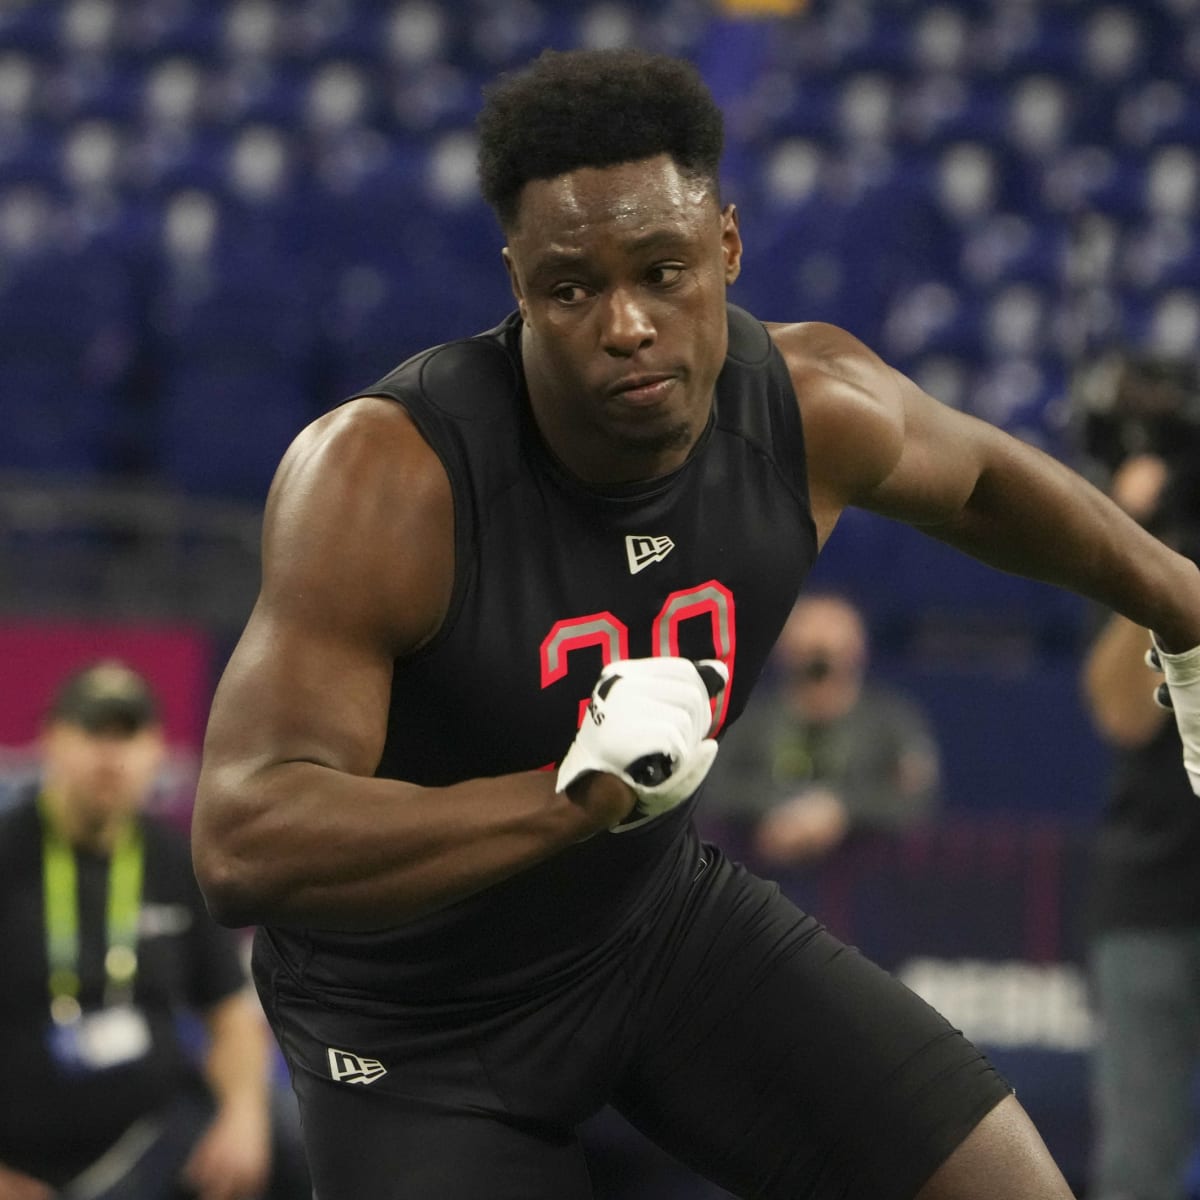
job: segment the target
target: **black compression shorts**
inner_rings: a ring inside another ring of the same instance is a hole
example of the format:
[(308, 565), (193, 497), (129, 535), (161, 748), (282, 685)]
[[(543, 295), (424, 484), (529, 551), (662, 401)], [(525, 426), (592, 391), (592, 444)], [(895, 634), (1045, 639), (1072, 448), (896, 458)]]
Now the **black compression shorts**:
[(316, 1194), (326, 1200), (584, 1200), (592, 1194), (574, 1126), (608, 1102), (653, 1141), (694, 1170), (747, 1200), (909, 1200), (965, 1136), (1011, 1090), (980, 1052), (904, 985), (839, 942), (778, 892), (711, 847), (697, 847), (690, 871), (652, 921), (574, 973), (507, 1004), (390, 1020), (320, 1005), (294, 985), (260, 935), (255, 948), (255, 977), (299, 1094)]

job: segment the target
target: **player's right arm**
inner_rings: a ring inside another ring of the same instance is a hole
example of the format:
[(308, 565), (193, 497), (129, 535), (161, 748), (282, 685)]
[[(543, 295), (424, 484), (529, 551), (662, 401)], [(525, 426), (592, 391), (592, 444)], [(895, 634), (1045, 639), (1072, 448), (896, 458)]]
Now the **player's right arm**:
[(303, 431), (284, 457), (268, 498), (264, 520), (262, 585), (257, 603), (219, 684), (210, 714), (193, 821), (193, 857), (198, 880), (214, 916), (225, 924), (290, 923), (337, 929), (378, 929), (430, 911), (502, 880), (621, 820), (633, 805), (634, 794), (617, 776), (594, 771), (563, 793), (556, 793), (553, 772), (534, 771), (431, 788), (373, 776), (385, 742), (393, 665), (433, 637), (445, 615), (453, 580), (453, 501), (444, 467), (401, 407), (388, 399), (367, 399), (346, 404)]
[[(1087, 653), (1082, 678), (1084, 697), (1099, 732), (1115, 746), (1131, 749), (1148, 744), (1158, 733), (1169, 713), (1155, 702), (1146, 663), (1147, 630), (1115, 613), (1098, 635)], [(1153, 518), (1169, 476), (1165, 460), (1144, 452), (1127, 458), (1114, 472), (1110, 493), (1113, 500), (1143, 527)]]

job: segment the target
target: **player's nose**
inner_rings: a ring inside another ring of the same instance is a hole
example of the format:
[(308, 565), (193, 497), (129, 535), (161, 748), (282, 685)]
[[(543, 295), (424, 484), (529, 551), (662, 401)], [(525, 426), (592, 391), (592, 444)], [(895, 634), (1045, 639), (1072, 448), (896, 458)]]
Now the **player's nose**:
[(626, 289), (614, 289), (605, 299), (602, 309), (601, 339), (603, 347), (607, 353), (615, 357), (628, 357), (652, 344), (655, 337), (654, 325), (645, 307), (632, 292)]

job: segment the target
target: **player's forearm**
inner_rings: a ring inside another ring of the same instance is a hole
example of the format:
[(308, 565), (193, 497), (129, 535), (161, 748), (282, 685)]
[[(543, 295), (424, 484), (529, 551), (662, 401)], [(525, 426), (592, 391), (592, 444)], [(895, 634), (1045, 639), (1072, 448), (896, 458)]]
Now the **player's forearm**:
[(385, 928), (439, 908), (492, 885), (555, 854), (620, 819), (633, 796), (614, 776), (590, 776), (567, 794), (556, 794), (554, 772), (540, 771), (469, 781), (442, 788), (427, 788), (392, 780), (351, 776), (314, 763), (289, 762), (263, 769), (248, 778), (234, 767), (209, 770), (201, 781), (193, 827), (193, 849), (198, 879), (215, 917), (226, 924), (286, 923), (347, 930)]
[(1098, 601), (1142, 627), (1155, 630), (1169, 650), (1179, 651), (1200, 644), (1200, 573), (1194, 564), (1153, 537), (1102, 493), (1050, 457), (1008, 438), (992, 455), (965, 507), (954, 520), (929, 529), (935, 536), (996, 567), (1061, 586)]

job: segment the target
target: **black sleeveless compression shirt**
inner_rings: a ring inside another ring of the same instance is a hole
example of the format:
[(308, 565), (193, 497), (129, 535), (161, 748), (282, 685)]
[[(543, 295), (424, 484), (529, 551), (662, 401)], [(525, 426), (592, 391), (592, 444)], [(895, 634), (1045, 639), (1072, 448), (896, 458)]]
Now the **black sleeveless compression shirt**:
[[(582, 484), (564, 471), (542, 443), (528, 406), (520, 358), (520, 320), (516, 313), (490, 332), (421, 352), (359, 395), (389, 396), (404, 406), (449, 473), (455, 508), (455, 579), (449, 613), (434, 641), (395, 666), (387, 741), (376, 774), (430, 786), (556, 765), (571, 742), (600, 667), (611, 658), (666, 654), (723, 658), (732, 674), (717, 718), (724, 728), (739, 714), (816, 554), (799, 409), (786, 365), (760, 322), (731, 305), (728, 356), (717, 383), (713, 417), (690, 458), (671, 475), (636, 485), (599, 488)], [(272, 928), (269, 936), (296, 977), (329, 1003), (372, 1011), (477, 1003), (532, 991), (602, 954), (651, 910), (686, 844), (690, 813), (700, 794), (665, 817), (626, 834), (600, 834), (500, 884), (395, 929), (362, 935)]]

